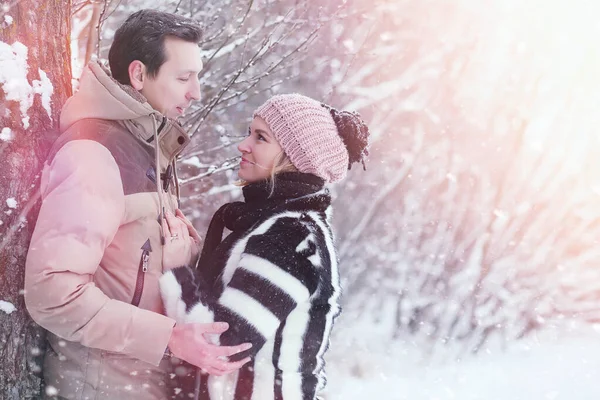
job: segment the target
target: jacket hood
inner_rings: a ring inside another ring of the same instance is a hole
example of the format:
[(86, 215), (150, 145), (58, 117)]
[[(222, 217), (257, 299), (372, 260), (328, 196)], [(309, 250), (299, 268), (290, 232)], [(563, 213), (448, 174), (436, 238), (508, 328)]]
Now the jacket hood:
[[(86, 67), (81, 75), (79, 90), (67, 100), (62, 110), (60, 118), (60, 128), (63, 133), (77, 122), (86, 119), (97, 119), (117, 122), (146, 145), (154, 147), (155, 155), (155, 166), (156, 186), (159, 202), (159, 210), (163, 210), (163, 192), (161, 185), (162, 174), (168, 165), (172, 166), (176, 188), (177, 197), (179, 200), (179, 185), (176, 172), (175, 159), (190, 142), (190, 138), (177, 121), (167, 118), (153, 108), (141, 94), (130, 86), (121, 84), (112, 78), (109, 71), (97, 62), (91, 62)], [(162, 217), (158, 219), (162, 232)]]
[(189, 136), (176, 121), (164, 116), (150, 105), (142, 94), (128, 85), (124, 85), (116, 81), (107, 69), (97, 62), (90, 62), (84, 69), (80, 81), (79, 90), (67, 100), (62, 110), (60, 118), (60, 129), (62, 133), (77, 122), (84, 119), (99, 119), (117, 121), (124, 126), (135, 136), (149, 144), (154, 141), (154, 133), (158, 134), (165, 157), (169, 160), (180, 153), (190, 140)]
[(134, 120), (156, 114), (160, 115), (146, 100), (141, 94), (130, 86), (121, 84), (114, 80), (108, 71), (97, 62), (91, 62), (85, 67), (80, 80), (79, 90), (70, 98), (66, 102), (62, 110), (60, 121), (61, 131), (65, 131), (73, 124), (81, 119), (92, 118), (111, 120)]

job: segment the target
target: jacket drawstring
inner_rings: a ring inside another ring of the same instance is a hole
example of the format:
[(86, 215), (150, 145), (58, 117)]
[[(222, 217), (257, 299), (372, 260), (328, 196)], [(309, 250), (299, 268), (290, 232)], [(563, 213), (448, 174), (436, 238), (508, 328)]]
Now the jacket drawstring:
[(172, 160), (172, 165), (175, 183), (176, 192), (177, 200), (177, 207), (181, 209), (180, 192), (180, 187), (177, 174), (176, 163), (176, 157)]
[(161, 181), (160, 176), (160, 154), (157, 123), (154, 115), (152, 115), (153, 133), (154, 137), (155, 157), (155, 163), (156, 185), (159, 203), (159, 214), (158, 219), (160, 227), (160, 231), (161, 243), (164, 246), (166, 240), (163, 234), (164, 213), (165, 213), (162, 195)]

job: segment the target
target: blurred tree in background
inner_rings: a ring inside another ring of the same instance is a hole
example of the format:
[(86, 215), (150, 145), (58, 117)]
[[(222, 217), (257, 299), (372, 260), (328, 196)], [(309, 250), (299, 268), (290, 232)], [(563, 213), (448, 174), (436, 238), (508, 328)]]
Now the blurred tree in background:
[[(202, 234), (213, 212), (223, 203), (240, 197), (236, 186), (237, 144), (245, 135), (253, 110), (274, 93), (297, 92), (320, 99), (338, 108), (359, 111), (371, 128), (373, 143), (366, 173), (355, 166), (347, 180), (332, 187), (335, 198), (334, 221), (341, 261), (345, 308), (334, 334), (330, 363), (355, 362), (334, 349), (387, 341), (421, 349), (429, 356), (462, 357), (494, 345), (504, 345), (540, 330), (566, 326), (577, 320), (594, 324), (599, 318), (600, 275), (598, 246), (600, 209), (595, 205), (600, 194), (599, 115), (594, 108), (600, 103), (600, 52), (594, 40), (600, 33), (591, 1), (547, 2), (540, 0), (451, 0), (336, 0), (324, 3), (305, 0), (257, 1), (215, 0), (124, 0), (73, 1), (71, 47), (75, 88), (82, 66), (92, 58), (105, 59), (115, 30), (129, 14), (143, 8), (157, 8), (196, 18), (204, 24), (202, 88), (203, 98), (184, 117), (183, 124), (194, 136), (180, 163), (183, 208)], [(2, 233), (17, 223), (13, 217), (3, 217)], [(1, 299), (15, 299), (3, 290)], [(13, 266), (22, 269), (22, 257)], [(13, 301), (21, 312), (23, 302)]]

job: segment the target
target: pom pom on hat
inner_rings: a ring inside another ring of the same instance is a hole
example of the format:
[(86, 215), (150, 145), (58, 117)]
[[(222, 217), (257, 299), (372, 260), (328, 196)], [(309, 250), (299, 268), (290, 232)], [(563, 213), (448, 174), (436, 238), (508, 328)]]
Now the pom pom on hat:
[(349, 160), (348, 169), (351, 169), (351, 165), (356, 162), (361, 162), (366, 171), (365, 159), (369, 155), (368, 146), (368, 142), (370, 133), (367, 126), (357, 112), (340, 111), (325, 104), (321, 105), (329, 110), (338, 129), (338, 132), (344, 143), (349, 154)]

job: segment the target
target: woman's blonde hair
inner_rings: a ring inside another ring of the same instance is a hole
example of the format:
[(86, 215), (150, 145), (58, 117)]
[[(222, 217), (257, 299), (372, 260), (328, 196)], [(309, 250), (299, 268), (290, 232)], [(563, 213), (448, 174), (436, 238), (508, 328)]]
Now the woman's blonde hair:
[[(291, 172), (298, 171), (296, 167), (292, 163), (288, 156), (282, 150), (275, 158), (270, 173), (270, 177), (268, 178), (270, 185), (270, 195), (272, 195), (274, 191), (276, 179), (276, 175), (283, 172)], [(238, 186), (245, 186), (249, 184), (249, 182), (242, 180), (240, 180), (235, 183)]]

